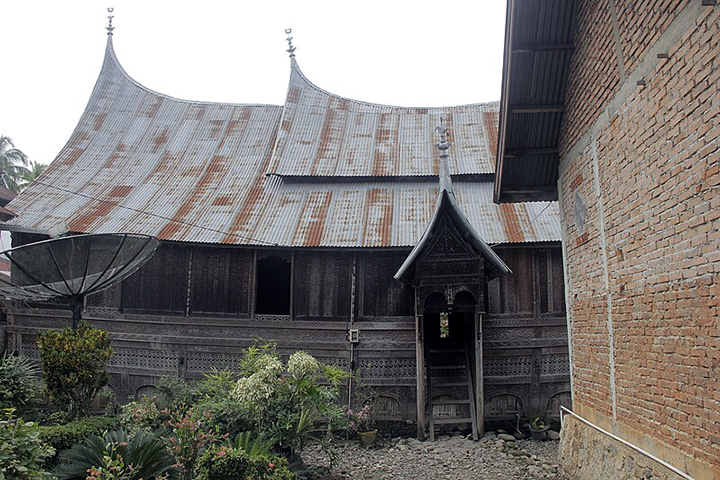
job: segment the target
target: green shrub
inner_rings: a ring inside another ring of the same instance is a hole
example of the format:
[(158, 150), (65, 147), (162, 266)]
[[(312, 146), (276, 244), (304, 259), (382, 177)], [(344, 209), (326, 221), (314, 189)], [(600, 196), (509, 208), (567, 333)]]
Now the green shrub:
[(0, 408), (14, 408), (20, 412), (25, 411), (32, 406), (33, 402), (37, 399), (37, 395), (39, 390), (40, 374), (40, 369), (36, 362), (24, 356), (15, 356), (4, 353), (0, 359)]
[(121, 411), (119, 418), (120, 423), (122, 427), (132, 433), (146, 429), (155, 430), (159, 428), (163, 421), (163, 417), (158, 407), (153, 398), (145, 396), (138, 402), (131, 402), (120, 407)]
[(188, 407), (194, 403), (195, 399), (196, 391), (194, 386), (185, 380), (178, 377), (165, 376), (160, 379), (157, 387), (158, 401), (160, 405), (166, 408), (177, 407), (183, 406)]
[(344, 411), (339, 404), (340, 388), (348, 374), (337, 367), (324, 365), (307, 353), (300, 351), (291, 355), (285, 367), (272, 346), (248, 348), (241, 362), (242, 377), (237, 381), (233, 395), (246, 411), (256, 434), (264, 434), (274, 439), (274, 447), (277, 452), (287, 455), (298, 454), (308, 441), (320, 441), (325, 431), (315, 427), (323, 419), (330, 428), (346, 423)]
[(39, 427), (39, 433), (42, 440), (52, 446), (59, 452), (63, 450), (71, 448), (74, 444), (82, 443), (87, 436), (94, 434), (101, 434), (105, 431), (117, 428), (117, 419), (113, 417), (101, 416), (96, 416), (75, 420), (63, 425), (45, 426)]
[(61, 464), (55, 472), (61, 480), (84, 480), (92, 477), (131, 480), (175, 479), (178, 473), (174, 466), (175, 460), (165, 447), (164, 443), (151, 433), (141, 430), (130, 436), (123, 430), (105, 433), (101, 436), (91, 435), (81, 444), (76, 445), (61, 455)]
[(57, 405), (67, 409), (72, 419), (85, 415), (91, 402), (103, 386), (107, 383), (106, 364), (112, 354), (111, 340), (107, 332), (91, 327), (87, 322), (81, 322), (76, 329), (68, 327), (59, 332), (50, 330), (38, 332), (38, 344), (41, 356), (43, 374), (49, 399)]
[(205, 450), (199, 462), (199, 480), (245, 480), (249, 478), (255, 480), (291, 480), (296, 476), (289, 470), (287, 459), (280, 457), (258, 457), (252, 458), (243, 449), (227, 445), (219, 446), (215, 445)]
[(203, 379), (195, 384), (196, 396), (200, 399), (209, 399), (226, 398), (234, 388), (237, 377), (233, 372), (226, 368), (222, 369), (213, 368), (210, 373), (205, 373)]
[(45, 460), (54, 454), (55, 450), (43, 442), (39, 433), (39, 428), (36, 424), (13, 417), (14, 409), (5, 409), (5, 417), (0, 422), (0, 480), (41, 480), (54, 478), (44, 468)]
[(247, 408), (240, 402), (230, 395), (229, 397), (203, 401), (194, 408), (211, 414), (201, 417), (199, 421), (202, 429), (206, 431), (216, 431), (222, 434), (226, 434), (229, 438), (233, 438), (241, 432), (247, 431), (253, 429), (253, 424)]
[(225, 439), (226, 435), (221, 435), (214, 431), (202, 429), (201, 419), (210, 417), (213, 413), (196, 408), (192, 408), (184, 412), (177, 411), (172, 414), (172, 418), (167, 422), (172, 431), (167, 437), (168, 448), (175, 458), (177, 465), (181, 468), (183, 480), (194, 480), (197, 476), (198, 461), (207, 448)]
[(68, 424), (69, 420), (67, 412), (56, 410), (57, 411), (46, 412), (43, 419), (41, 420), (40, 424), (44, 426), (55, 426)]

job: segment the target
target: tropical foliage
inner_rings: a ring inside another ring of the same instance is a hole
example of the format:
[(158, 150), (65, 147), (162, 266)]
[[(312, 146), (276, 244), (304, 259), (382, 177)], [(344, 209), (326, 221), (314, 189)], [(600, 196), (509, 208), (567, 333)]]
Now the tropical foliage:
[(22, 418), (14, 418), (14, 409), (5, 409), (5, 416), (0, 422), (0, 480), (42, 480), (54, 478), (44, 468), (45, 460), (55, 453), (54, 449), (43, 442), (40, 437), (37, 424), (30, 422), (25, 422)]
[(318, 420), (323, 419), (330, 429), (344, 425), (345, 413), (339, 406), (340, 388), (348, 374), (337, 367), (322, 364), (310, 355), (302, 351), (293, 353), (285, 366), (272, 346), (248, 348), (241, 363), (242, 378), (238, 379), (233, 395), (246, 410), (256, 433), (266, 435), (273, 439), (275, 450), (283, 454), (292, 455), (299, 453), (308, 441), (321, 442), (324, 431), (317, 428)]
[(6, 188), (14, 192), (19, 193), (22, 188), (24, 178), (28, 175), (30, 171), (27, 167), (29, 163), (27, 155), (20, 150), (16, 149), (12, 139), (4, 135), (0, 135), (0, 184)]
[(93, 416), (72, 421), (68, 423), (60, 425), (44, 425), (39, 428), (40, 438), (46, 443), (55, 448), (57, 452), (71, 448), (75, 444), (83, 442), (85, 438), (91, 435), (98, 435), (106, 431), (117, 428), (117, 421), (115, 418), (106, 416)]
[(23, 173), (20, 184), (20, 188), (22, 189), (26, 188), (29, 184), (37, 178), (44, 172), (48, 165), (33, 161), (30, 161), (28, 165), (27, 171)]
[(165, 448), (165, 444), (153, 434), (142, 430), (130, 436), (124, 429), (99, 435), (90, 435), (84, 443), (75, 446), (61, 455), (61, 464), (55, 473), (62, 480), (109, 479), (136, 480), (171, 479), (178, 478), (178, 471), (175, 466), (175, 460), (171, 453)]
[(57, 405), (67, 409), (72, 419), (86, 414), (90, 402), (107, 382), (106, 364), (112, 354), (111, 340), (107, 332), (92, 327), (84, 321), (75, 329), (68, 327), (61, 331), (43, 331), (38, 334), (38, 345), (40, 350), (43, 374), (48, 398)]
[(32, 360), (23, 356), (14, 356), (6, 352), (0, 358), (0, 408), (16, 408), (20, 413), (30, 408), (33, 402), (36, 398), (39, 390), (40, 374), (40, 367)]

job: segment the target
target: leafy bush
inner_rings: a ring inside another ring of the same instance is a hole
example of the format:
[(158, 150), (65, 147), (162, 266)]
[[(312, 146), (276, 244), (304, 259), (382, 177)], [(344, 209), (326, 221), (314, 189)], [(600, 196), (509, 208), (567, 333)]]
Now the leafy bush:
[(308, 441), (320, 441), (319, 431), (315, 425), (323, 418), (331, 429), (345, 421), (344, 412), (339, 405), (339, 397), (340, 387), (347, 377), (347, 373), (337, 367), (324, 365), (307, 353), (300, 351), (290, 356), (286, 368), (281, 361), (273, 346), (250, 347), (246, 352), (241, 363), (242, 376), (237, 382), (233, 394), (238, 401), (247, 411), (256, 433), (269, 435), (274, 441), (275, 451), (288, 455), (299, 453)]
[(253, 429), (253, 424), (246, 407), (232, 396), (227, 396), (229, 397), (210, 400), (206, 400), (194, 407), (199, 410), (212, 413), (208, 416), (202, 416), (199, 420), (200, 425), (203, 430), (217, 432), (228, 435), (228, 437), (233, 438), (241, 432), (247, 431)]
[(121, 411), (119, 417), (120, 425), (129, 432), (134, 433), (140, 430), (147, 430), (145, 429), (155, 430), (159, 428), (163, 420), (161, 413), (153, 398), (145, 396), (138, 402), (131, 402), (120, 407)]
[(4, 353), (0, 359), (0, 408), (14, 408), (21, 412), (27, 410), (36, 399), (39, 390), (40, 370), (35, 361), (23, 356), (15, 356)]
[(117, 426), (117, 421), (114, 417), (98, 416), (94, 416), (76, 420), (63, 425), (47, 426), (43, 426), (39, 427), (40, 438), (59, 452), (70, 448), (74, 445), (83, 442), (87, 436), (94, 434), (101, 434), (106, 431), (115, 429)]
[(44, 417), (40, 423), (43, 426), (54, 426), (63, 425), (67, 424), (69, 420), (67, 412), (56, 410), (58, 411), (47, 412)]
[(39, 427), (31, 422), (26, 422), (19, 418), (14, 418), (14, 409), (5, 409), (5, 418), (0, 421), (0, 480), (40, 480), (53, 478), (50, 474), (44, 470), (43, 466), (46, 459), (54, 454), (55, 450), (43, 442), (38, 431)]
[(167, 408), (182, 406), (190, 406), (195, 402), (196, 388), (185, 380), (178, 377), (173, 377), (165, 376), (160, 379), (157, 387), (158, 401), (161, 406)]
[(231, 445), (213, 446), (205, 451), (199, 462), (199, 480), (244, 480), (250, 478), (254, 480), (290, 480), (296, 477), (289, 471), (287, 460), (281, 457), (252, 457), (242, 449)]
[(49, 399), (63, 408), (67, 408), (71, 418), (85, 415), (90, 403), (107, 381), (105, 366), (112, 354), (111, 340), (107, 332), (91, 327), (87, 322), (81, 322), (76, 329), (68, 327), (59, 332), (49, 330), (38, 333), (38, 345), (40, 349), (43, 374)]
[(199, 400), (206, 399), (211, 399), (224, 398), (228, 396), (234, 388), (237, 377), (232, 371), (226, 368), (222, 369), (213, 368), (210, 373), (204, 374), (204, 378), (196, 384), (196, 395)]
[(174, 466), (175, 460), (165, 447), (164, 443), (148, 431), (139, 431), (131, 436), (123, 430), (104, 433), (103, 437), (91, 434), (84, 442), (61, 454), (61, 464), (55, 472), (61, 480), (110, 479), (134, 480), (171, 479), (177, 478), (178, 472)]
[(189, 480), (195, 479), (199, 460), (206, 448), (226, 438), (226, 435), (220, 435), (215, 432), (201, 429), (200, 419), (211, 417), (212, 412), (206, 411), (201, 413), (199, 409), (191, 409), (181, 414), (177, 411), (168, 423), (168, 427), (172, 428), (172, 432), (168, 438), (168, 448), (175, 458), (177, 465), (182, 469), (182, 478)]

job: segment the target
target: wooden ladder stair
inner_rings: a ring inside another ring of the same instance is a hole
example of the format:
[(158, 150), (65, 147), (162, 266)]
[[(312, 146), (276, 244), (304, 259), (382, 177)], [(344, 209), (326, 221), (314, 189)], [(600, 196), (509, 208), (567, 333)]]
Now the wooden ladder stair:
[[(471, 366), (470, 353), (467, 347), (463, 342), (462, 348), (427, 348), (425, 353), (429, 416), (429, 433), (431, 442), (435, 440), (435, 426), (450, 424), (471, 424), (474, 441), (478, 439), (477, 418), (475, 400), (475, 391)], [(435, 409), (436, 405), (469, 405), (470, 417), (435, 417)], [(463, 387), (467, 389), (467, 398), (435, 401), (433, 399), (433, 388)], [(445, 364), (438, 362), (440, 358), (460, 354), (464, 357), (464, 366), (459, 364)], [(438, 370), (461, 369), (464, 367), (464, 373), (459, 376), (448, 377), (435, 374)]]

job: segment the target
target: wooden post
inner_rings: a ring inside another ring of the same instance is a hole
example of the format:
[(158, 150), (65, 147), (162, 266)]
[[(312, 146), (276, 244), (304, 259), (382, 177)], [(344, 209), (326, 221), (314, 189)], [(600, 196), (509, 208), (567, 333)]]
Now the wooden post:
[(251, 273), (249, 278), (251, 283), (249, 289), (250, 293), (249, 304), (249, 317), (254, 320), (255, 316), (257, 291), (257, 264), (258, 260), (257, 255), (257, 249), (253, 249), (252, 264)]
[(417, 434), (419, 440), (425, 440), (426, 416), (426, 411), (425, 406), (426, 402), (425, 387), (424, 343), (423, 326), (423, 319), (422, 315), (416, 313), (415, 319), (416, 333), (416, 364), (417, 368), (416, 372), (417, 386)]
[(483, 352), (482, 329), (482, 313), (478, 311), (478, 307), (476, 305), (475, 320), (475, 367), (476, 402), (477, 428), (479, 437), (482, 437), (484, 433), (484, 403), (483, 380)]

